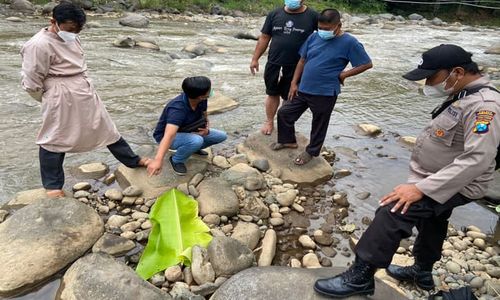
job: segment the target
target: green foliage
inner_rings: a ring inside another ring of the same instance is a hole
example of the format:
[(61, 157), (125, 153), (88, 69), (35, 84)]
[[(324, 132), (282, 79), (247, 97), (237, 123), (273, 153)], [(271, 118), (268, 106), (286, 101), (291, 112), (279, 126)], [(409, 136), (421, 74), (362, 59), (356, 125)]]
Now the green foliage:
[(181, 263), (188, 266), (191, 264), (191, 250), (193, 245), (199, 245), (203, 247), (207, 247), (212, 238), (206, 225), (198, 216), (198, 204), (196, 200), (175, 189), (171, 189), (159, 197), (150, 212), (150, 220), (153, 225), (147, 244), (138, 264), (136, 271), (142, 279), (147, 279), (171, 266)]

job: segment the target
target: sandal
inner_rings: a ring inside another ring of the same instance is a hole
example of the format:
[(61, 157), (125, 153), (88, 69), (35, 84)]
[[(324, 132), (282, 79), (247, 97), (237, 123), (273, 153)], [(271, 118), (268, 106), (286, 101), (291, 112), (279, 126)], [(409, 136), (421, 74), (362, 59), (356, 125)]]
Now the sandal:
[(275, 151), (281, 150), (287, 148), (291, 149), (295, 149), (299, 147), (298, 146), (297, 144), (284, 144), (276, 142), (275, 142), (270, 145), (270, 148)]
[(295, 164), (300, 166), (303, 165), (304, 165), (311, 161), (314, 158), (310, 154), (305, 151), (301, 153), (294, 161)]

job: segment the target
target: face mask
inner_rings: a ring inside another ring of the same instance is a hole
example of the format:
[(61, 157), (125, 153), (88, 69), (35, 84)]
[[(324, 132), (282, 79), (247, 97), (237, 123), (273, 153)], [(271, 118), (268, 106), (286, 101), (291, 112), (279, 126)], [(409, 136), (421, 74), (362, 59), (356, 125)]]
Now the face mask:
[(288, 9), (292, 10), (296, 10), (300, 8), (301, 6), (301, 1), (299, 0), (285, 0), (285, 5)]
[(457, 84), (458, 80), (455, 82), (453, 86), (447, 89), (445, 87), (449, 78), (453, 73), (453, 70), (448, 77), (442, 82), (433, 86), (426, 85), (424, 86), (423, 91), (424, 95), (431, 97), (442, 97), (450, 95), (453, 93), (455, 85)]
[(75, 33), (64, 31), (62, 31), (59, 27), (57, 23), (56, 22), (56, 27), (58, 30), (57, 35), (63, 40), (68, 43), (69, 42), (74, 42), (76, 39), (78, 35)]
[(318, 34), (321, 39), (325, 40), (329, 40), (334, 38), (335, 37), (335, 33), (332, 31), (322, 30), (318, 30)]

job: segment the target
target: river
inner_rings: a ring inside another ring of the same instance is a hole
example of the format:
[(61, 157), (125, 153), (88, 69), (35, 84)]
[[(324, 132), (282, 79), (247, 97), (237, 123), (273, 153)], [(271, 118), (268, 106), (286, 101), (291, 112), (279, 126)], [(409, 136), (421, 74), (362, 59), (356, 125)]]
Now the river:
[[(141, 29), (119, 26), (118, 19), (90, 15), (89, 21), (101, 23), (101, 27), (84, 30), (80, 35), (86, 54), (90, 75), (97, 89), (119, 130), (135, 149), (143, 145), (153, 143), (152, 131), (166, 101), (179, 93), (182, 80), (185, 76), (206, 75), (212, 79), (215, 90), (235, 99), (241, 104), (236, 110), (212, 116), (212, 127), (222, 128), (230, 133), (229, 146), (241, 139), (241, 135), (259, 129), (264, 116), (263, 103), (265, 92), (262, 76), (266, 57), (261, 58), (261, 70), (256, 77), (249, 73), (249, 64), (256, 41), (235, 39), (235, 33), (261, 27), (262, 19), (256, 18), (237, 23), (199, 21), (190, 23), (184, 20), (153, 19), (148, 29)], [(397, 184), (405, 181), (410, 150), (398, 143), (393, 133), (416, 136), (430, 118), (429, 113), (440, 101), (419, 95), (417, 85), (402, 78), (402, 74), (418, 65), (422, 51), (442, 43), (456, 43), (474, 54), (474, 60), (484, 67), (496, 67), (500, 65), (500, 56), (484, 54), (485, 49), (500, 42), (499, 28), (476, 28), (472, 31), (464, 30), (465, 26), (454, 26), (449, 29), (415, 25), (396, 25), (394, 30), (381, 29), (381, 23), (353, 28), (353, 33), (364, 45), (373, 60), (374, 68), (359, 76), (347, 79), (331, 120), (326, 145), (331, 148), (348, 147), (358, 151), (358, 158), (353, 160), (341, 154), (338, 166), (353, 170), (353, 175), (337, 181), (337, 189), (348, 188), (353, 192), (367, 191), (373, 194), (368, 201), (354, 203), (361, 215), (372, 214), (377, 205), (377, 199)], [(7, 202), (18, 191), (40, 187), (37, 147), (34, 142), (41, 121), (39, 104), (31, 99), (20, 87), (20, 60), (19, 50), (23, 43), (49, 22), (47, 18), (28, 18), (24, 23), (15, 23), (0, 19), (0, 99), (0, 146), (0, 204)], [(200, 42), (208, 38), (216, 42), (218, 46), (226, 49), (226, 53), (212, 53), (193, 59), (168, 60), (166, 52), (178, 52), (187, 44)], [(491, 229), (497, 218), (476, 204), (457, 210), (459, 216), (453, 218), (459, 226), (477, 222), (484, 229)], [(126, 49), (113, 47), (112, 43), (118, 35), (152, 35), (162, 50)], [(118, 162), (104, 149), (89, 153), (68, 155), (65, 164), (66, 168), (93, 161), (104, 161), (114, 168)], [(358, 136), (353, 129), (357, 123), (373, 123), (383, 128), (385, 135), (377, 139)], [(298, 131), (307, 134), (310, 128), (311, 115), (307, 112), (297, 124)], [(499, 87), (500, 77), (492, 79)]]

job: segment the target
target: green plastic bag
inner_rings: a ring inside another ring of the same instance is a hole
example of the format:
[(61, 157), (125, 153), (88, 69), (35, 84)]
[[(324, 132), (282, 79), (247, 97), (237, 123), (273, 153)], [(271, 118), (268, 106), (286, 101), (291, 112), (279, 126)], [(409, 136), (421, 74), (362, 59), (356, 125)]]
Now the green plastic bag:
[(150, 278), (155, 274), (177, 264), (181, 263), (187, 266), (191, 265), (191, 252), (192, 246), (197, 245), (207, 247), (213, 237), (209, 233), (209, 228), (198, 216), (198, 202), (176, 189), (171, 189), (159, 197), (151, 209), (150, 216), (150, 220), (153, 226), (150, 234), (148, 242), (138, 264), (136, 271), (142, 278), (146, 280)]

